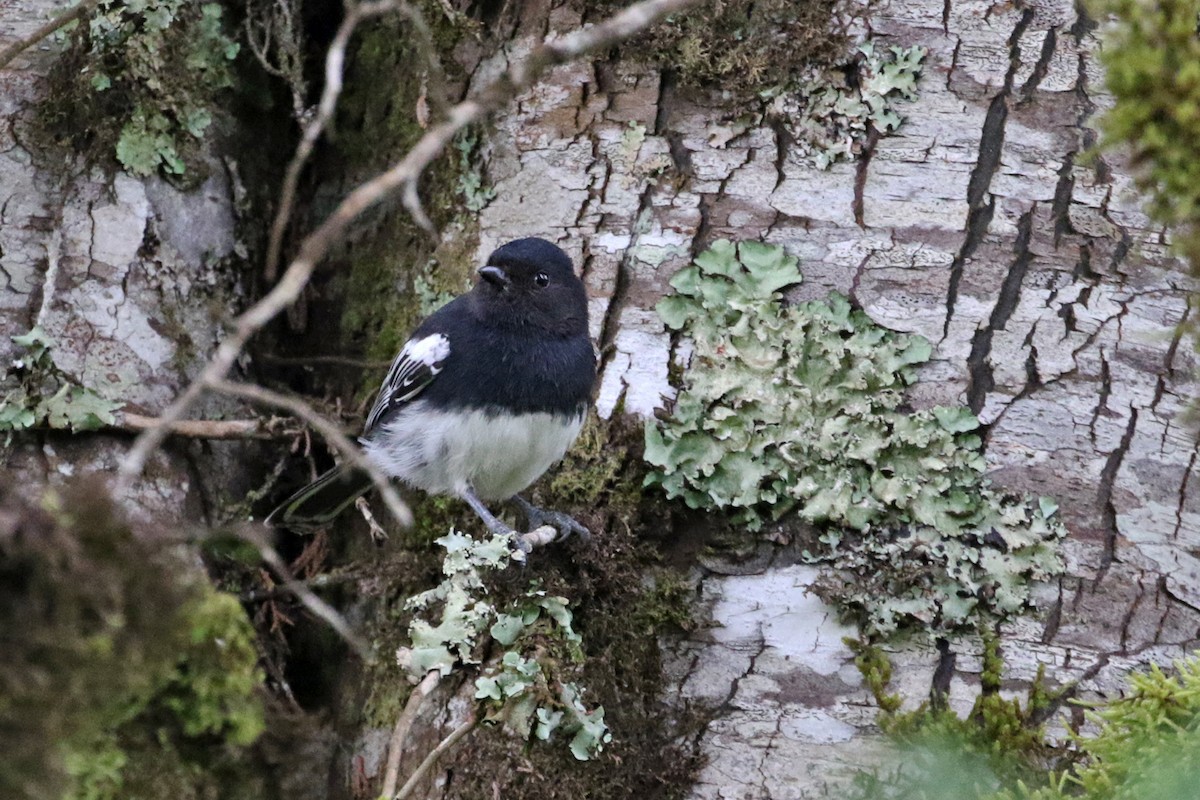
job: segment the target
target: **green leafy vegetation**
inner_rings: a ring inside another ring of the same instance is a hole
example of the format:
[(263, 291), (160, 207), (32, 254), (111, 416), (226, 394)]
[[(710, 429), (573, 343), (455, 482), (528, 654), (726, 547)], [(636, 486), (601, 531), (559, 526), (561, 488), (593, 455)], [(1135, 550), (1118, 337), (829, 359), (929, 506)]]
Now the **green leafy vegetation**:
[(261, 682), (254, 633), (237, 599), (212, 589), (174, 555), (160, 532), (134, 531), (120, 517), (99, 482), (85, 483), (27, 498), (8, 485), (0, 486), (0, 629), (6, 632), (0, 657), (0, 748), (4, 750), (5, 769), (0, 771), (0, 795), (10, 799), (64, 797), (72, 800), (153, 799), (164, 797), (235, 796), (233, 786), (253, 786), (250, 796), (262, 796), (246, 747), (264, 730), (263, 713), (257, 692)]
[(963, 407), (905, 408), (903, 391), (932, 350), (927, 340), (882, 329), (837, 293), (822, 301), (786, 304), (779, 291), (802, 280), (795, 260), (777, 246), (719, 241), (671, 279), (675, 293), (659, 302), (658, 312), (668, 327), (687, 336), (693, 351), (669, 420), (646, 425), (645, 459), (656, 468), (645, 479), (697, 509), (733, 511), (735, 521), (753, 530), (792, 511), (819, 528), (823, 547), (809, 556), (831, 567), (818, 589), (853, 614), (870, 635), (888, 635), (904, 624), (935, 631), (972, 627), (983, 617), (1004, 618), (1030, 607), (1030, 582), (1052, 576), (1062, 569), (1054, 543), (1065, 534), (1051, 499), (1032, 500), (997, 490), (986, 480), (976, 417)]
[[(1149, 671), (1129, 674), (1127, 692), (1110, 702), (1092, 704), (1086, 714), (1099, 730), (1093, 735), (1074, 735), (1070, 749), (1048, 742), (1040, 720), (1054, 697), (1044, 689), (1040, 672), (1025, 703), (998, 695), (1003, 663), (994, 637), (986, 639), (980, 697), (968, 717), (961, 720), (948, 710), (926, 707), (904, 714), (883, 712), (880, 726), (898, 746), (897, 768), (861, 772), (850, 787), (839, 788), (837, 797), (849, 800), (1150, 800), (1189, 800), (1195, 796), (1200, 774), (1200, 654), (1175, 662), (1173, 674), (1151, 664)], [(857, 645), (862, 653), (875, 648)], [(887, 658), (875, 653), (870, 659)]]
[(557, 732), (570, 737), (569, 748), (575, 758), (584, 762), (594, 757), (611, 738), (604, 720), (604, 708), (588, 709), (583, 702), (583, 691), (577, 684), (558, 675), (564, 668), (583, 662), (582, 639), (573, 629), (568, 599), (549, 594), (534, 584), (501, 609), (487, 600), (484, 574), (525, 560), (506, 535), (479, 541), (453, 530), (436, 542), (447, 551), (443, 564), (444, 579), (438, 586), (410, 598), (406, 606), (417, 612), (438, 612), (432, 620), (415, 615), (409, 627), (411, 646), (399, 649), (398, 661), (415, 680), (435, 669), (446, 676), (460, 666), (478, 667), (474, 697), (484, 705), (488, 722), (500, 723), (524, 739), (548, 740)]
[[(1107, 86), (1116, 101), (1102, 119), (1105, 146), (1130, 148), (1138, 187), (1149, 196), (1149, 212), (1154, 219), (1170, 229), (1173, 246), (1189, 261), (1192, 274), (1200, 277), (1200, 156), (1200, 40), (1195, 29), (1200, 7), (1198, 0), (1165, 0), (1151, 4), (1129, 0), (1097, 0), (1097, 11), (1115, 16), (1116, 24), (1105, 27), (1104, 46), (1099, 54), (1106, 68)], [(1194, 335), (1198, 325), (1193, 313), (1190, 327)]]
[(122, 407), (123, 403), (108, 401), (90, 389), (80, 386), (55, 365), (52, 354), (55, 341), (38, 326), (25, 334), (11, 337), (13, 342), (24, 349), (24, 353), (10, 365), (0, 385), (0, 432), (11, 432), (36, 427), (45, 427), (74, 431), (94, 430), (114, 423), (113, 413)]
[(241, 47), (224, 32), (223, 8), (217, 3), (195, 3), (184, 0), (102, 0), (88, 19), (67, 29), (67, 51), (56, 65), (51, 77), (52, 93), (42, 112), (47, 130), (73, 148), (97, 157), (102, 153), (114, 154), (121, 165), (133, 175), (146, 176), (160, 171), (171, 176), (183, 176), (198, 156), (198, 144), (212, 123), (212, 103), (218, 92), (233, 85), (231, 64)]

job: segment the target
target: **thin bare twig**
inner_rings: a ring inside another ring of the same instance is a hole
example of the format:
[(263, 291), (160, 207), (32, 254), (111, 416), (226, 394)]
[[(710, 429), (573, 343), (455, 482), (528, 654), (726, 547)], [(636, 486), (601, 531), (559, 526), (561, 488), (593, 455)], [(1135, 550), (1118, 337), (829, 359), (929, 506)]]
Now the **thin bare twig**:
[[(180, 420), (168, 426), (170, 434), (187, 438), (223, 440), (261, 439), (265, 440), (295, 437), (302, 427), (290, 418), (272, 417), (268, 419), (229, 420)], [(141, 432), (159, 425), (159, 419), (130, 412), (118, 412), (111, 428), (131, 432)]]
[(643, 0), (601, 23), (541, 44), (475, 95), (451, 108), (445, 120), (431, 127), (400, 162), (353, 190), (318, 228), (304, 239), (297, 255), (276, 285), (262, 298), (236, 319), (234, 329), (221, 343), (202, 372), (160, 416), (161, 425), (140, 435), (121, 463), (117, 486), (118, 492), (127, 491), (134, 478), (140, 475), (150, 454), (161, 445), (169, 425), (181, 419), (206, 389), (225, 377), (250, 337), (299, 297), (317, 264), (344, 234), (349, 225), (365, 211), (411, 181), (415, 181), (460, 130), (479, 119), (531, 85), (545, 70), (592, 50), (609, 46), (634, 34), (665, 15), (692, 5), (697, 0)]
[(91, 13), (101, 0), (84, 0), (76, 6), (44, 24), (28, 36), (0, 50), (0, 69), (6, 67), (17, 55), (63, 27)]
[(373, 360), (359, 359), (342, 356), (308, 356), (290, 357), (280, 356), (268, 353), (258, 353), (256, 357), (258, 361), (285, 366), (312, 366), (325, 364), (330, 365), (351, 367), (361, 369), (375, 369), (382, 370), (388, 368), (393, 360)]
[(415, 769), (399, 792), (394, 796), (394, 800), (405, 800), (411, 793), (444, 753), (450, 749), (472, 730), (477, 726), (479, 720), (476, 712), (472, 711), (471, 716), (448, 735), (432, 750), (428, 753), (419, 766)]
[[(307, 84), (303, 72), (303, 43), (298, 19), (298, 0), (267, 0), (256, 5), (254, 0), (246, 0), (246, 17), (244, 23), (247, 44), (253, 56), (268, 73), (281, 79), (288, 87), (292, 97), (293, 117), (301, 125), (306, 117)], [(272, 50), (278, 63), (271, 59)]]
[(350, 464), (367, 472), (379, 490), (392, 516), (402, 525), (406, 527), (412, 524), (411, 512), (391, 484), (389, 478), (372, 462), (364, 456), (362, 452), (340, 429), (301, 400), (254, 385), (237, 383), (223, 380), (215, 380), (209, 385), (216, 391), (248, 400), (255, 403), (284, 409), (303, 420), (320, 433)]
[(260, 536), (246, 536), (258, 549), (262, 558), (281, 580), (283, 587), (292, 592), (308, 610), (331, 627), (355, 652), (365, 662), (370, 663), (374, 658), (369, 646), (353, 630), (339, 612), (319, 597), (303, 582), (295, 579), (282, 558), (275, 549)]
[(389, 538), (385, 530), (379, 524), (376, 520), (365, 497), (361, 496), (355, 500), (354, 505), (368, 526), (369, 531), (373, 541), (377, 544), (384, 542)]
[(403, 748), (421, 705), (438, 684), (441, 674), (438, 670), (430, 670), (413, 689), (396, 723), (390, 740), (382, 796), (390, 798), (394, 795), (399, 779), (399, 769)]
[(342, 89), (345, 55), (350, 39), (360, 22), (367, 18), (395, 10), (397, 6), (395, 0), (365, 0), (350, 5), (329, 47), (325, 63), (325, 82), (315, 115), (304, 128), (300, 141), (285, 174), (280, 193), (280, 201), (270, 231), (264, 273), (267, 282), (275, 280), (281, 254), (283, 237), (292, 214), (300, 175), (312, 152), (333, 115)]

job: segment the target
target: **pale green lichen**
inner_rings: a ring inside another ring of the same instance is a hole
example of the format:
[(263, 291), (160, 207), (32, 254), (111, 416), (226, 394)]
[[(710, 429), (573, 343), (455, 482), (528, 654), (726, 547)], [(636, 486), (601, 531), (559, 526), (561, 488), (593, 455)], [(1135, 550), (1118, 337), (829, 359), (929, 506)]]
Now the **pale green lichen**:
[[(453, 530), (436, 542), (447, 551), (442, 565), (446, 578), (436, 587), (410, 598), (407, 607), (418, 612), (438, 611), (429, 620), (416, 615), (409, 626), (411, 646), (400, 648), (396, 660), (415, 680), (434, 670), (446, 675), (460, 667), (478, 668), (474, 697), (483, 705), (484, 720), (504, 725), (525, 740), (532, 735), (546, 742), (556, 733), (570, 736), (569, 748), (576, 759), (590, 760), (612, 739), (604, 722), (604, 708), (588, 709), (582, 702), (583, 689), (560, 675), (564, 664), (579, 664), (583, 658), (580, 637), (573, 629), (568, 599), (546, 593), (535, 584), (501, 610), (486, 599), (485, 573), (525, 560), (506, 535), (479, 541)], [(481, 664), (485, 635), (498, 646), (499, 653)]]
[(478, 212), (488, 205), (496, 194), (495, 188), (485, 183), (482, 160), (479, 153), (480, 137), (472, 130), (465, 130), (455, 138), (453, 145), (458, 154), (458, 178), (456, 184), (456, 191), (461, 198), (464, 207), (471, 212)]
[(922, 47), (876, 49), (874, 42), (869, 41), (857, 48), (860, 55), (854, 80), (848, 80), (844, 70), (830, 70), (801, 83), (793, 90), (783, 92), (774, 98), (767, 115), (781, 120), (794, 138), (796, 145), (793, 151), (823, 170), (839, 160), (855, 158), (861, 151), (872, 130), (882, 135), (896, 130), (903, 121), (898, 101), (915, 99), (917, 82), (927, 50)]
[(241, 46), (225, 33), (222, 6), (216, 3), (192, 3), (185, 0), (102, 0), (84, 23), (73, 23), (61, 33), (69, 43), (67, 55), (56, 65), (50, 102), (43, 110), (49, 122), (78, 148), (112, 147), (120, 164), (133, 175), (145, 176), (160, 171), (173, 176), (183, 176), (212, 120), (212, 102), (216, 93), (233, 85), (232, 63)]
[(822, 301), (785, 304), (779, 290), (801, 281), (796, 260), (774, 245), (719, 241), (670, 281), (676, 293), (660, 301), (658, 312), (668, 327), (689, 338), (693, 355), (669, 421), (647, 424), (645, 458), (656, 468), (646, 478), (695, 509), (733, 509), (736, 521), (754, 529), (793, 510), (821, 531), (821, 550), (809, 556), (832, 567), (817, 587), (859, 617), (868, 633), (886, 635), (907, 622), (942, 630), (968, 626), (977, 614), (1008, 616), (1031, 606), (1030, 581), (1050, 577), (1062, 568), (1054, 543), (1065, 534), (1052, 500), (1035, 501), (997, 490), (986, 480), (977, 420), (965, 407), (943, 407), (906, 411), (903, 391), (932, 350), (926, 339), (885, 330), (837, 293)]
[(44, 427), (74, 431), (94, 430), (114, 423), (113, 413), (122, 407), (122, 403), (109, 401), (90, 389), (80, 386), (56, 366), (52, 356), (55, 341), (38, 326), (25, 334), (11, 337), (12, 341), (24, 350), (23, 354), (13, 361), (0, 383), (0, 430), (9, 433), (34, 427)]

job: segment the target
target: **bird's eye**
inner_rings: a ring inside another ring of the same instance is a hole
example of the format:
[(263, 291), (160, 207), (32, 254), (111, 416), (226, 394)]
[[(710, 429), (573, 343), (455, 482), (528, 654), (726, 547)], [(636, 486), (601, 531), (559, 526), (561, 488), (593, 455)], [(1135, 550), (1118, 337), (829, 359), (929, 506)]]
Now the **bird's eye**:
[(535, 276), (535, 282), (539, 287), (543, 287), (547, 286), (550, 280), (548, 274), (544, 272), (538, 272)]

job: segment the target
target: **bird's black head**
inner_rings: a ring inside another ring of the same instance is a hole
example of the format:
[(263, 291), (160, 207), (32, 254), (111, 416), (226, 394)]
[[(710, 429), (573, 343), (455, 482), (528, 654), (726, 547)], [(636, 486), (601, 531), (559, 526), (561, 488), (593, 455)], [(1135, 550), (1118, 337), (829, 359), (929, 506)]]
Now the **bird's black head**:
[(562, 336), (586, 334), (588, 326), (586, 294), (582, 283), (575, 273), (570, 259), (558, 246), (539, 238), (524, 238), (507, 243), (494, 251), (479, 272), (480, 280), (473, 291), (476, 312), (483, 320), (501, 327), (531, 327)]

